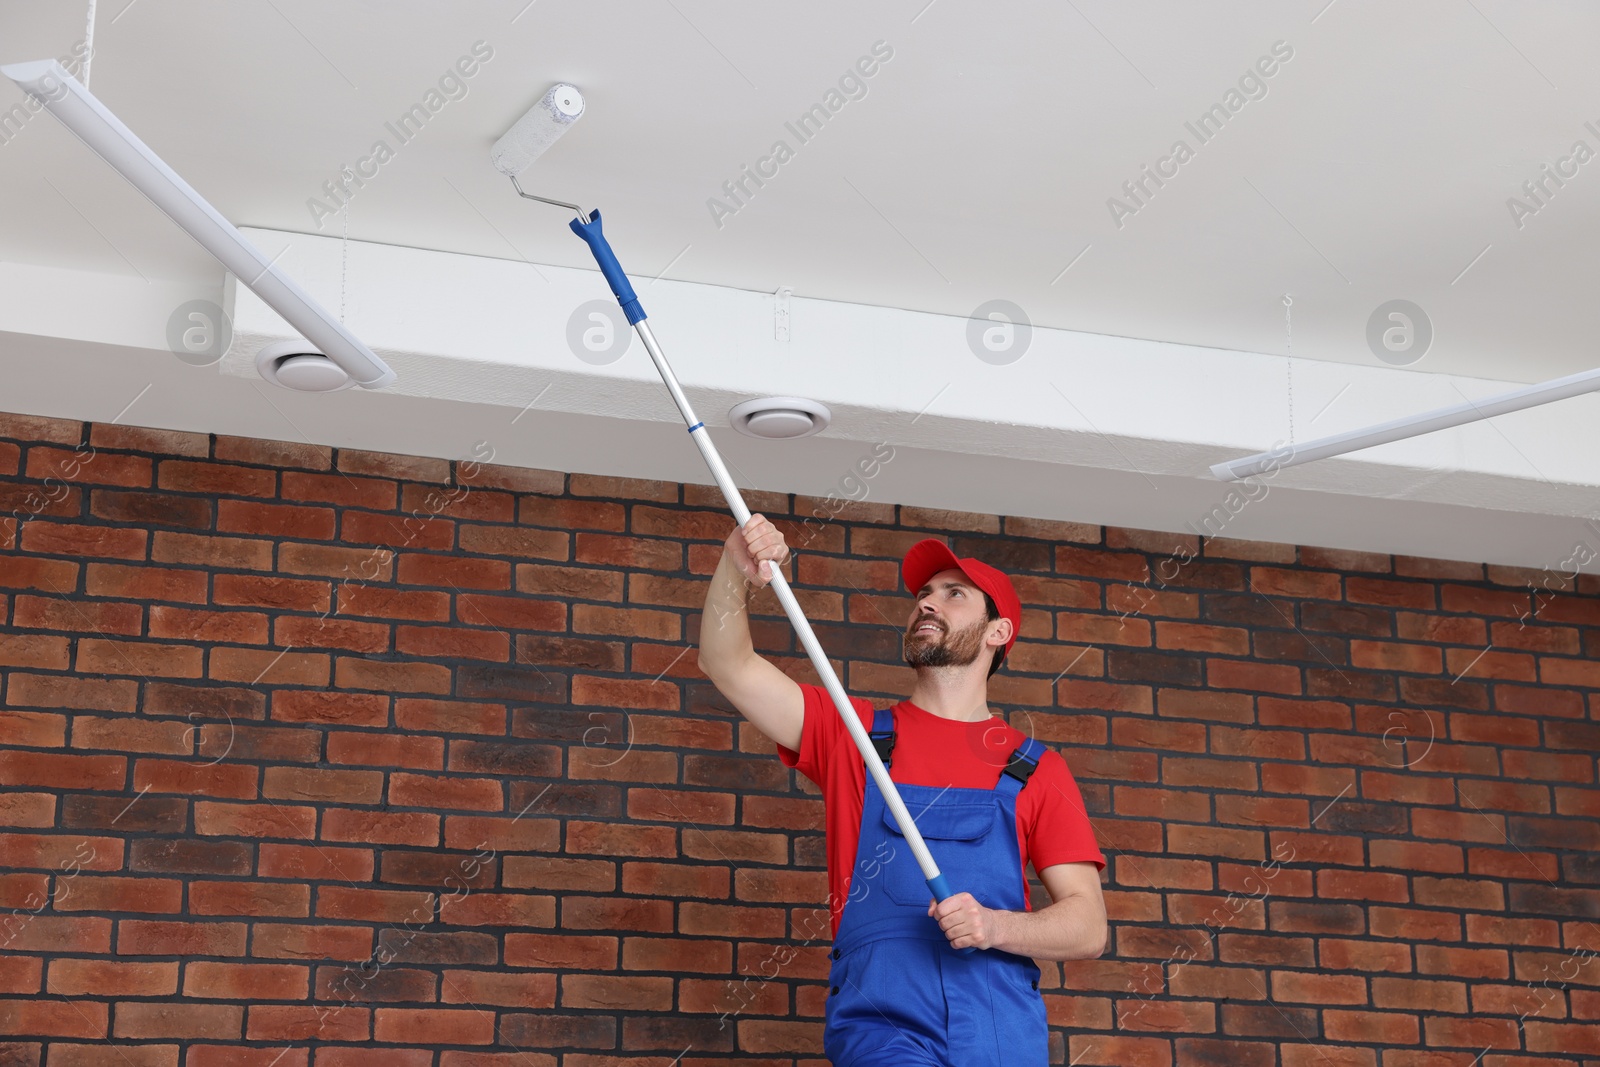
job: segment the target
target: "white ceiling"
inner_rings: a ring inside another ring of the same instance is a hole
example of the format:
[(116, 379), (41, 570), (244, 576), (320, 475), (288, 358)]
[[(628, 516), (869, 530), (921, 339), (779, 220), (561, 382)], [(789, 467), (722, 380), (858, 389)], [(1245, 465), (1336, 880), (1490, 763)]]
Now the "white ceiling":
[[(1531, 382), (1595, 366), (1592, 242), (1600, 229), (1600, 159), (1517, 229), (1504, 202), (1528, 179), (1600, 124), (1600, 68), (1591, 61), (1600, 5), (1561, 0), (1354, 0), (980, 4), (951, 0), (773, 6), (699, 0), (539, 0), (247, 0), (100, 0), (91, 88), (236, 225), (315, 231), (306, 202), (480, 38), (495, 56), (350, 205), (350, 235), (360, 240), (585, 266), (585, 251), (560, 227), (502, 195), (504, 180), (485, 164), (487, 148), (554, 79), (578, 83), (590, 102), (581, 124), (541, 160), (529, 186), (601, 205), (634, 272), (761, 290), (963, 315), (990, 298), (1013, 300), (1036, 324), (1272, 354), (1286, 350), (1282, 294), (1293, 293), (1295, 356), (1373, 363), (1362, 337), (1368, 313), (1390, 298), (1415, 300), (1436, 322), (1437, 342), (1417, 368)], [(0, 150), (0, 202), (30, 208), (6, 213), (0, 258), (162, 277), (206, 276), (212, 264), (101, 166), (84, 168), (70, 139), (32, 130)], [(719, 230), (705, 204), (881, 38), (895, 51), (856, 99)], [(1280, 39), (1295, 55), (1144, 209), (1117, 229), (1105, 204)], [(0, 60), (64, 55), (84, 33), (84, 3), (0, 2)]]
[[(1188, 345), (1196, 377), (1219, 373), (1203, 349), (1279, 356), (1287, 350), (1283, 294), (1293, 294), (1292, 354), (1322, 367), (1298, 376), (1296, 425), (1327, 409), (1328, 433), (1378, 421), (1344, 388), (1385, 370), (1363, 338), (1370, 312), (1395, 297), (1422, 305), (1437, 331), (1432, 349), (1410, 371), (1509, 382), (1537, 381), (1595, 367), (1592, 239), (1600, 230), (1600, 159), (1588, 164), (1518, 229), (1505, 202), (1581, 139), (1600, 151), (1600, 76), (1588, 52), (1600, 33), (1600, 5), (1502, 0), (1245, 2), (825, 3), (782, 7), (681, 0), (557, 4), (549, 0), (247, 0), (99, 0), (91, 90), (236, 225), (339, 237), (343, 219), (316, 225), (306, 203), (342, 165), (353, 163), (478, 40), (495, 54), (349, 205), (351, 241), (579, 267), (593, 265), (558, 211), (519, 201), (487, 162), (488, 146), (556, 79), (582, 86), (589, 111), (527, 178), (528, 188), (602, 207), (619, 254), (635, 277), (673, 280), (964, 317), (989, 299), (1012, 300), (1040, 327)], [(215, 292), (220, 272), (192, 242), (47, 117), (0, 146), (0, 262), (122, 277), (149, 289), (158, 321), (171, 306), (168, 283)], [(715, 225), (706, 202), (777, 139), (880, 39), (894, 50), (866, 86), (736, 214)], [(1120, 229), (1106, 203), (1178, 138), (1279, 40), (1294, 50), (1253, 99)], [(67, 54), (84, 33), (84, 5), (0, 0), (0, 63)], [(104, 418), (36, 362), (13, 400)], [(1274, 359), (1236, 384), (1282, 421), (1283, 360)], [(1538, 566), (1554, 535), (1523, 544), (1453, 545), (1449, 552)], [(1079, 413), (1089, 422), (1121, 422), (1142, 410), (1139, 382)], [(1534, 453), (1538, 419), (1476, 432), (1511, 453)], [(1511, 493), (1430, 501), (1513, 516), (1529, 502)], [(248, 421), (226, 401), (187, 415), (222, 433)], [(1206, 462), (1267, 448), (1269, 431), (1251, 431)], [(1441, 454), (1459, 455), (1471, 428), (1437, 435)], [(1600, 478), (1582, 463), (1557, 485), (1588, 488)], [(1189, 502), (1144, 524), (1181, 530)], [(1271, 536), (1335, 544), (1287, 523)], [(900, 352), (899, 374), (916, 375), (918, 353)], [(1165, 422), (1152, 410), (1146, 437), (1164, 438)], [(1381, 550), (1383, 536), (1337, 535)], [(317, 292), (336, 309), (344, 284)], [(0, 111), (22, 97), (0, 84)], [(848, 404), (848, 381), (830, 399)]]

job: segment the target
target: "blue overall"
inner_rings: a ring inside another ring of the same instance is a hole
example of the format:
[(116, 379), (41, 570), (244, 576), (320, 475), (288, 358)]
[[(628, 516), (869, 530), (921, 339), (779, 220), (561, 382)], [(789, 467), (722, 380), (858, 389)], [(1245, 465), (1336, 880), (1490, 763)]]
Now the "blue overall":
[[(831, 956), (823, 1050), (835, 1067), (1044, 1067), (1048, 1061), (1048, 1024), (1038, 986), (1040, 971), (1032, 959), (996, 949), (958, 952), (927, 911), (933, 896), (874, 779), (867, 774), (856, 866)], [(1018, 746), (993, 790), (895, 784), (936, 861), (956, 892), (967, 891), (984, 907), (1017, 911), (1024, 909), (1024, 887), (1015, 817), (1017, 797), (1045, 748), (1031, 737)], [(892, 710), (877, 710), (871, 737), (887, 767), (895, 736)]]

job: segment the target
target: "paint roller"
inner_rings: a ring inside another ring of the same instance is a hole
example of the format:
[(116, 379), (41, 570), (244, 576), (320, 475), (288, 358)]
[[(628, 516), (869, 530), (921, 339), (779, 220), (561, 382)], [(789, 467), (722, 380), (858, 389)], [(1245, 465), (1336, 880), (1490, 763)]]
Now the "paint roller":
[[(697, 418), (654, 337), (641, 304), (602, 231), (599, 209), (588, 212), (578, 205), (529, 193), (521, 187), (518, 178), (585, 113), (582, 93), (571, 84), (557, 83), (493, 145), (489, 155), (494, 166), (509, 177), (519, 196), (575, 211), (577, 216), (569, 226), (589, 246), (599, 268), (663, 380), (705, 462), (741, 528), (751, 515), (701, 420)], [(771, 585), (902, 832), (935, 899), (942, 901), (954, 894), (932, 856), (799, 605), (778, 567), (772, 566)]]

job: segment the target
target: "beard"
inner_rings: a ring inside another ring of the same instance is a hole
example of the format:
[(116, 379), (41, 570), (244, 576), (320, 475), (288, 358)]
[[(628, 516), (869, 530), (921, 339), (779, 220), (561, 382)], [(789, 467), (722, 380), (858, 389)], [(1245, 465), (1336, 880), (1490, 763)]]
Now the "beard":
[(938, 634), (916, 635), (915, 628), (927, 620), (918, 619), (903, 637), (903, 654), (905, 662), (913, 668), (927, 667), (966, 666), (974, 662), (984, 649), (983, 636), (988, 620), (981, 620), (964, 629), (953, 633), (943, 629)]

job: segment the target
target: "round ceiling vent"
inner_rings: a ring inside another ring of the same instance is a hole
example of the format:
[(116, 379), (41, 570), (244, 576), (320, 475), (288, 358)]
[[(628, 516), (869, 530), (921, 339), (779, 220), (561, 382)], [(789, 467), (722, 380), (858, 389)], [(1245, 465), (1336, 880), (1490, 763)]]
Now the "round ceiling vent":
[(743, 402), (730, 409), (729, 418), (735, 429), (748, 436), (779, 440), (806, 437), (826, 429), (831, 419), (831, 413), (827, 407), (814, 401), (792, 397), (770, 397)]
[(352, 387), (356, 382), (326, 356), (310, 347), (309, 343), (302, 340), (276, 342), (264, 347), (257, 353), (256, 364), (258, 371), (264, 379), (282, 387), (299, 391), (318, 392), (336, 391)]

